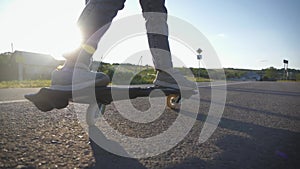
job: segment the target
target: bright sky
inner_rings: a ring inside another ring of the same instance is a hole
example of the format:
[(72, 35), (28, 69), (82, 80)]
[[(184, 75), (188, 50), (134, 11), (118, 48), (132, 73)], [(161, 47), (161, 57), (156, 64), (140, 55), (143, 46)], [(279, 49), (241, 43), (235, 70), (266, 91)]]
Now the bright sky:
[[(223, 67), (259, 69), (266, 68), (272, 66), (279, 68), (283, 68), (283, 59), (289, 60), (289, 67), (292, 68), (300, 69), (300, 5), (300, 0), (190, 0), (186, 1), (182, 0), (166, 0), (169, 14), (181, 18), (193, 25), (206, 36), (216, 51)], [(0, 3), (0, 53), (11, 51), (11, 46), (12, 42), (15, 50), (21, 50), (33, 52), (47, 53), (57, 57), (77, 46), (80, 41), (80, 34), (76, 22), (84, 6), (84, 0), (1, 0)], [(133, 14), (139, 14), (141, 11), (137, 0), (127, 0), (125, 9), (119, 13), (116, 19)], [(195, 56), (190, 56), (195, 58), (188, 61), (186, 66), (199, 67)], [(119, 62), (118, 58), (106, 57), (103, 61), (115, 62)], [(171, 41), (171, 49), (175, 50), (176, 46), (176, 42)], [(139, 43), (147, 44), (147, 42), (139, 42), (142, 39), (133, 39)], [(147, 63), (146, 59), (143, 63)]]

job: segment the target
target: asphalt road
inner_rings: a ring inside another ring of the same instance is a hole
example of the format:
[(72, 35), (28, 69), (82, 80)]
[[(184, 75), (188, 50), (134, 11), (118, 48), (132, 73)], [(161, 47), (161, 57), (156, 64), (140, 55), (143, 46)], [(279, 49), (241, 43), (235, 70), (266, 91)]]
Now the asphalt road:
[[(37, 91), (39, 89), (0, 89), (0, 122), (1, 126), (0, 133), (0, 168), (123, 168), (162, 168), (166, 169), (181, 168), (209, 168), (213, 169), (224, 168), (232, 169), (239, 168), (287, 168), (296, 169), (300, 168), (300, 145), (300, 83), (268, 82), (246, 82), (240, 83), (232, 82), (227, 87), (227, 97), (224, 112), (218, 127), (210, 138), (201, 145), (198, 141), (199, 135), (207, 116), (211, 100), (211, 87), (208, 87), (208, 83), (201, 83), (199, 88), (201, 99), (199, 111), (196, 122), (187, 136), (172, 149), (157, 156), (139, 159), (134, 159), (122, 157), (109, 153), (98, 146), (91, 140), (80, 124), (74, 112), (74, 104), (65, 109), (46, 112), (40, 112), (31, 103), (24, 100), (23, 94)], [(168, 128), (178, 116), (177, 112), (168, 109), (156, 120), (148, 124), (131, 123), (120, 115), (113, 104), (106, 107), (104, 117), (110, 124), (121, 133), (134, 137), (146, 138), (160, 133)], [(136, 108), (142, 110), (147, 110), (147, 101), (142, 98), (132, 100)], [(219, 86), (214, 86), (213, 89), (224, 90)]]

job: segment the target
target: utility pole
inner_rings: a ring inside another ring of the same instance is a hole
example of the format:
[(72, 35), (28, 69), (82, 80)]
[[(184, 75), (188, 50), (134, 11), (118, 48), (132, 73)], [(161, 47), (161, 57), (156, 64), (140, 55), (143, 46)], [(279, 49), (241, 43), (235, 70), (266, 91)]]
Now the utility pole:
[(140, 72), (142, 68), (141, 69), (142, 65), (142, 60), (143, 56), (141, 56), (138, 62), (137, 68), (136, 69), (136, 73), (138, 68)]
[(14, 47), (12, 42), (11, 44), (11, 51), (13, 54), (14, 51)]

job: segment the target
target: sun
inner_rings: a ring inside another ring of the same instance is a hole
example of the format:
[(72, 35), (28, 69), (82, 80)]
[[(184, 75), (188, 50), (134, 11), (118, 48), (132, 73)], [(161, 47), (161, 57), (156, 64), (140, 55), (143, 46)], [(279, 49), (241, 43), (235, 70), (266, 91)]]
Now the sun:
[(6, 4), (5, 10), (0, 13), (1, 22), (0, 25), (2, 30), (0, 33), (1, 40), (0, 45), (10, 52), (10, 44), (13, 43), (14, 49), (19, 50), (49, 54), (55, 57), (60, 57), (63, 53), (71, 50), (79, 46), (81, 39), (81, 35), (76, 23), (81, 12), (84, 7), (84, 1), (64, 0), (25, 0), (27, 1), (19, 0), (14, 0)]

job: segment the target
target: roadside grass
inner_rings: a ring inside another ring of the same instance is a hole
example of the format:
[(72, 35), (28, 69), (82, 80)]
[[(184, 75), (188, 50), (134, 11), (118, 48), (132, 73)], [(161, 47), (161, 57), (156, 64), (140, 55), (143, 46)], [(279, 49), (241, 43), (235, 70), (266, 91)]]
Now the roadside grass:
[(210, 82), (213, 80), (204, 78), (198, 77), (193, 78), (191, 77), (187, 77), (187, 79), (195, 82)]
[[(51, 80), (25, 80), (23, 81), (1, 81), (0, 84), (0, 88), (34, 88), (45, 87), (49, 87), (51, 84)], [(155, 77), (155, 75), (150, 76), (150, 75), (146, 76), (137, 76), (133, 79), (131, 84), (152, 84)], [(210, 79), (200, 78), (188, 78), (189, 80), (197, 82), (208, 82), (212, 81)]]
[(295, 81), (297, 80), (277, 80), (277, 82), (300, 82), (300, 80)]
[(51, 80), (26, 80), (22, 81), (1, 81), (0, 84), (0, 88), (33, 88), (42, 87), (46, 87), (50, 86), (51, 82)]

